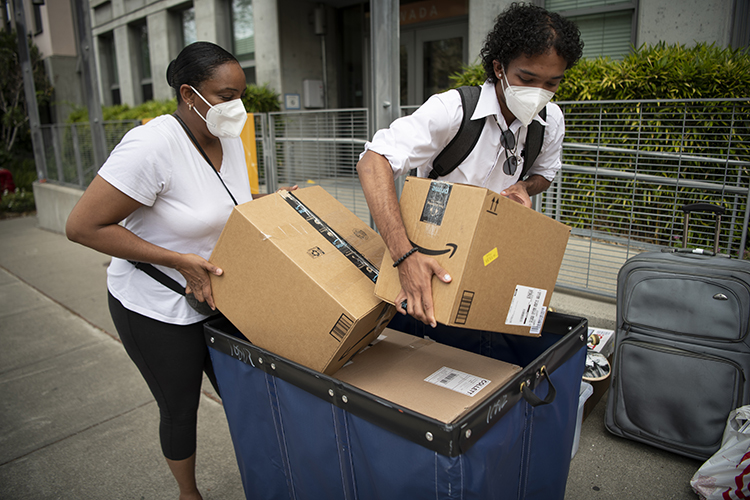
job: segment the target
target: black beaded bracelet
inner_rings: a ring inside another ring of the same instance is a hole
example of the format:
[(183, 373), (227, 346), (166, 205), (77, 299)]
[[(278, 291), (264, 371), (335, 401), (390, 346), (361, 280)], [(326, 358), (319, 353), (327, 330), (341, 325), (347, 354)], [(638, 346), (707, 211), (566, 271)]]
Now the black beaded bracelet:
[(415, 252), (418, 251), (418, 247), (415, 246), (407, 252), (401, 257), (396, 261), (394, 262), (393, 266), (394, 268), (401, 264), (405, 259)]

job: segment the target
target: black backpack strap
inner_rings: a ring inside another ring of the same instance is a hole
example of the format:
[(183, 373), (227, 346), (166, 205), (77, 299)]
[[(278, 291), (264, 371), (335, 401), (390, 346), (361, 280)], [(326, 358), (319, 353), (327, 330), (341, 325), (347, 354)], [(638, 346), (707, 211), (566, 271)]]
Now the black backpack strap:
[[(523, 180), (539, 155), (544, 140), (545, 126), (534, 119), (529, 125), (524, 149), (521, 153), (524, 158), (524, 165), (519, 180)], [(546, 121), (547, 112), (546, 107), (540, 111), (539, 116)]]
[(152, 265), (148, 263), (128, 261), (138, 269), (144, 272), (152, 278), (173, 291), (183, 296), (186, 294), (185, 287), (182, 287), (178, 282), (161, 271)]
[(461, 98), (463, 113), (463, 120), (456, 135), (435, 159), (433, 163), (433, 168), (429, 175), (432, 180), (447, 175), (466, 159), (476, 144), (482, 132), (486, 119), (476, 120), (470, 120), (477, 106), (482, 87), (474, 86), (462, 86), (457, 89)]

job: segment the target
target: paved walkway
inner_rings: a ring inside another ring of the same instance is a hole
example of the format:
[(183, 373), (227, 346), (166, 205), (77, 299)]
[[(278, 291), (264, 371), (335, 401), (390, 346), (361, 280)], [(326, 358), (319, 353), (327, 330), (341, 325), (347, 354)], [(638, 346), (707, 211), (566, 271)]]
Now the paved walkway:
[[(177, 499), (177, 488), (158, 449), (158, 410), (146, 386), (120, 344), (107, 310), (105, 280), (108, 257), (68, 241), (64, 236), (37, 228), (35, 216), (0, 221), (0, 452), (0, 500), (85, 499)], [(583, 424), (579, 450), (571, 465), (566, 500), (619, 500), (623, 499), (696, 500), (688, 482), (701, 463), (610, 435), (603, 427), (605, 401), (601, 401)], [(225, 417), (219, 400), (209, 391), (201, 399), (198, 432), (198, 482), (205, 499), (240, 500), (244, 496)], [(613, 328), (615, 304), (557, 292), (552, 301), (557, 311), (587, 317), (592, 327)]]

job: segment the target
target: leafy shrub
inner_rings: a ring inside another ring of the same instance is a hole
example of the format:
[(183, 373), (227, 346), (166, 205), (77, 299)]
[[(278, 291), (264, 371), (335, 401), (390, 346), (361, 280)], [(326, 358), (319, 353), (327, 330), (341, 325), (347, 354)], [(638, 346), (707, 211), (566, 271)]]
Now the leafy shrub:
[(242, 99), (246, 109), (249, 112), (255, 113), (280, 111), (280, 97), (278, 93), (274, 91), (265, 84), (262, 86), (248, 85), (245, 94)]
[(0, 200), (0, 213), (4, 212), (21, 213), (33, 211), (36, 210), (33, 192), (18, 188), (13, 192), (5, 192)]
[[(639, 165), (639, 173), (698, 182), (721, 183), (717, 167), (700, 159), (715, 157), (718, 151), (728, 160), (747, 162), (750, 157), (750, 133), (743, 109), (720, 99), (747, 98), (750, 94), (750, 54), (741, 50), (725, 49), (703, 43), (690, 47), (660, 43), (652, 46), (644, 45), (619, 62), (604, 58), (583, 60), (567, 72), (555, 96), (557, 102), (565, 101), (566, 135), (569, 141), (632, 149), (638, 144), (639, 150), (665, 154), (663, 159), (652, 156)], [(685, 186), (658, 186), (651, 191), (644, 185), (623, 187), (621, 182), (599, 178), (594, 174), (566, 174), (568, 186), (561, 194), (562, 209), (576, 214), (577, 220), (565, 221), (575, 227), (592, 227), (592, 215), (596, 213), (595, 229), (615, 235), (630, 234), (630, 219), (621, 214), (637, 213), (642, 231), (631, 238), (652, 243), (664, 242), (673, 231), (674, 218), (660, 215), (670, 213), (676, 200), (692, 202), (717, 200), (704, 190)], [(631, 171), (635, 164), (627, 165), (613, 155), (593, 156), (585, 151), (566, 149), (563, 162), (570, 164)], [(482, 84), (485, 78), (482, 65), (466, 66), (462, 73), (452, 76), (453, 86)], [(726, 179), (747, 179), (748, 171), (728, 164), (724, 173)], [(674, 101), (639, 102), (659, 99), (718, 99), (698, 104)], [(592, 104), (587, 101), (620, 101), (612, 104)], [(630, 123), (623, 117), (640, 117)], [(745, 209), (741, 202), (735, 208), (741, 212)], [(597, 192), (596, 201), (589, 195)]]
[[(621, 61), (615, 61), (608, 58), (584, 59), (567, 71), (554, 99), (558, 101), (673, 99), (724, 98), (748, 97), (750, 85), (750, 53), (739, 49), (720, 48), (713, 44), (700, 43), (692, 47), (677, 44), (672, 46), (661, 42), (655, 45), (643, 45)], [(452, 89), (462, 85), (481, 85), (486, 78), (481, 64), (464, 67), (462, 72), (451, 75)]]
[[(102, 107), (103, 121), (115, 121), (138, 120), (157, 117), (161, 115), (174, 113), (177, 107), (176, 97), (171, 99), (159, 101), (154, 100), (145, 102), (134, 107), (124, 104)], [(246, 110), (253, 113), (279, 111), (280, 107), (279, 94), (266, 86), (248, 85), (242, 100)], [(89, 122), (88, 110), (84, 107), (75, 109), (68, 117), (68, 123)]]

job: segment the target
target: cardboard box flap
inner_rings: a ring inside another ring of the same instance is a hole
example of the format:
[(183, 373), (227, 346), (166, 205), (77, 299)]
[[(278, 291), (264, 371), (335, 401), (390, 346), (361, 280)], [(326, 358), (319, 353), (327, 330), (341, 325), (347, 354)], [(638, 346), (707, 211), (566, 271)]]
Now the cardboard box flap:
[(445, 423), (452, 423), (491, 395), (522, 369), (518, 366), (437, 343), (432, 340), (416, 337), (386, 328), (375, 343), (353, 357), (351, 361), (336, 373), (334, 377), (377, 396)]

